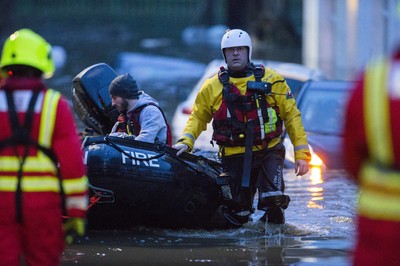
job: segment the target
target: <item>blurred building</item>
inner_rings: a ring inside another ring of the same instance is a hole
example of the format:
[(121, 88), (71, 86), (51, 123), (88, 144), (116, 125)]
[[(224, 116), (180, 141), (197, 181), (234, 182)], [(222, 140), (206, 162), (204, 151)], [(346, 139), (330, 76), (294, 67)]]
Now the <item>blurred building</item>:
[(389, 53), (393, 50), (395, 45), (400, 45), (400, 0), (394, 0), (304, 0), (303, 7), (302, 61), (307, 66), (320, 69), (329, 77), (334, 78), (353, 79), (370, 58)]
[[(96, 0), (76, 1), (72, 6), (70, 0), (45, 1), (31, 0), (16, 0), (14, 1), (0, 1), (0, 10), (5, 10), (0, 17), (0, 41), (3, 42), (10, 32), (23, 27), (29, 27), (45, 36), (53, 44), (63, 46), (68, 55), (66, 70), (76, 74), (85, 66), (101, 61), (112, 62), (120, 51), (135, 51), (196, 59), (205, 63), (220, 57), (219, 44), (225, 27), (234, 28), (239, 27), (249, 32), (253, 38), (254, 57), (273, 60), (302, 63), (312, 68), (320, 69), (330, 78), (352, 79), (371, 57), (391, 52), (396, 42), (400, 42), (399, 0), (212, 0)], [(181, 38), (188, 47), (179, 46)]]

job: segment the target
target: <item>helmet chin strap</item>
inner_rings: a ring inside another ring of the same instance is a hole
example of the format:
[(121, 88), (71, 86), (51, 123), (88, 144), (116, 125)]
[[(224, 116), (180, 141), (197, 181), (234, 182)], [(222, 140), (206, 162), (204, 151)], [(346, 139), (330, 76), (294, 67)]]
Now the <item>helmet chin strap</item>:
[(11, 66), (6, 66), (4, 69), (6, 70), (7, 76), (11, 77), (30, 78), (41, 78), (43, 74), (43, 72), (36, 68), (24, 65), (9, 65)]
[(254, 73), (253, 72), (250, 68), (250, 62), (248, 62), (242, 69), (235, 71), (229, 68), (229, 65), (228, 67), (228, 71), (230, 75), (231, 76), (237, 78), (245, 77), (250, 76)]

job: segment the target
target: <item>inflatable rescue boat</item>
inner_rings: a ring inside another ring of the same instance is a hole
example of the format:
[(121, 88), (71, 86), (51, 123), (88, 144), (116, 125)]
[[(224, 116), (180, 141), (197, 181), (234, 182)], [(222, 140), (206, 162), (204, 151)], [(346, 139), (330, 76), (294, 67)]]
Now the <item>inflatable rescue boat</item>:
[(75, 111), (84, 124), (88, 127), (82, 145), (90, 186), (90, 203), (88, 211), (88, 220), (89, 228), (100, 229), (123, 229), (138, 225), (174, 228), (205, 228), (224, 227), (219, 210), (224, 200), (221, 189), (221, 185), (227, 184), (223, 177), (220, 163), (201, 156), (185, 153), (177, 157), (175, 149), (161, 144), (155, 144), (136, 141), (131, 137), (114, 137), (108, 135), (118, 116), (118, 112), (112, 108), (108, 88), (110, 83), (117, 75), (113, 69), (106, 64), (101, 63), (86, 68), (73, 79), (72, 92), (72, 100)]

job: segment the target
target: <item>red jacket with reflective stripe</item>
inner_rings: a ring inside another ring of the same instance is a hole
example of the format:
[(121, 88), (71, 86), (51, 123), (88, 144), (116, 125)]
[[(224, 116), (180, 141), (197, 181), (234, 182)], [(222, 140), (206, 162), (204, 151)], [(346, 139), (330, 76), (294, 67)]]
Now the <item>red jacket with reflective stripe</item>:
[[(343, 145), (344, 157), (347, 170), (356, 178), (363, 162), (369, 158), (364, 121), (364, 111), (363, 113), (364, 103), (363, 101), (364, 97), (363, 89), (365, 84), (363, 79), (360, 79), (348, 103), (344, 133), (345, 136)], [(394, 153), (394, 167), (400, 170), (400, 137), (400, 122), (399, 118), (400, 110), (400, 98), (391, 98), (389, 99), (391, 119), (390, 123), (391, 127), (393, 149)], [(394, 59), (400, 61), (400, 50), (394, 55)], [(381, 93), (385, 93), (384, 89)], [(353, 130), (345, 130), (350, 128)]]
[[(32, 90), (36, 88), (40, 88), (40, 93), (34, 109), (33, 123), (32, 125), (31, 136), (33, 140), (45, 139), (49, 140), (48, 146), (52, 149), (57, 158), (63, 180), (63, 185), (66, 198), (66, 205), (69, 217), (84, 217), (87, 206), (87, 180), (80, 147), (80, 141), (77, 132), (73, 115), (69, 107), (68, 103), (59, 93), (52, 90), (47, 90), (40, 79), (21, 79), (7, 78), (0, 88), (0, 123), (2, 130), (0, 130), (0, 141), (10, 136), (12, 133), (10, 126), (7, 101), (5, 94), (5, 90), (9, 90), (13, 91), (14, 99), (18, 115), (19, 123), (22, 124), (25, 118), (25, 114)], [(30, 193), (41, 192), (42, 197), (44, 194), (49, 195), (49, 200), (54, 198), (54, 194), (60, 192), (56, 187), (59, 183), (55, 174), (54, 165), (50, 166), (49, 160), (47, 156), (42, 156), (40, 160), (39, 151), (31, 147), (28, 155), (34, 162), (38, 161), (38, 164), (29, 164), (29, 158), (24, 166), (23, 180), (24, 184), (22, 188), (23, 193)], [(7, 193), (15, 191), (14, 186), (17, 168), (13, 162), (16, 160), (15, 151), (12, 147), (7, 147), (0, 151), (0, 193)], [(45, 101), (50, 102), (54, 109), (49, 111), (49, 105), (46, 105), (47, 115), (43, 116), (43, 106)], [(21, 155), (23, 150), (23, 146), (19, 146), (17, 152)], [(50, 130), (42, 130), (46, 126)]]

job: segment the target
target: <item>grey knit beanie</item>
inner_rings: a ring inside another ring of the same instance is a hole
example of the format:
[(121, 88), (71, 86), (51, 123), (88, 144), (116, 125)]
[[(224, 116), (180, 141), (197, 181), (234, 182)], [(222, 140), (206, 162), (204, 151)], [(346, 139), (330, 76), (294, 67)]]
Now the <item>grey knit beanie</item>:
[(115, 78), (111, 83), (109, 87), (109, 92), (111, 96), (117, 96), (128, 99), (138, 99), (140, 94), (138, 86), (135, 79), (129, 74), (127, 72), (126, 74), (120, 75)]

